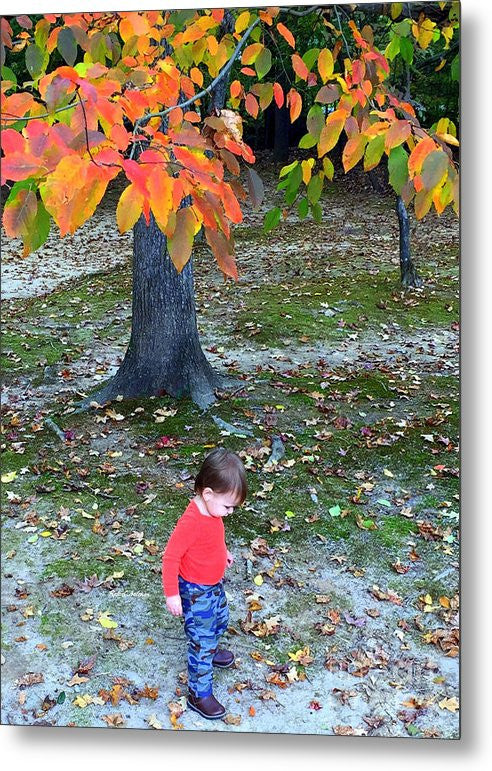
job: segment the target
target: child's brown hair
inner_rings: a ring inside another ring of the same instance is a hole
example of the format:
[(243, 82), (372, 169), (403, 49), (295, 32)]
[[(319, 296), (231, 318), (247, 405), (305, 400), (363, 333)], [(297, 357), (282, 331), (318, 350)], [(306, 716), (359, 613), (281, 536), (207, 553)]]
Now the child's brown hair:
[(215, 448), (206, 457), (195, 480), (195, 492), (199, 494), (208, 486), (216, 493), (233, 493), (237, 495), (239, 503), (243, 503), (247, 495), (247, 485), (245, 469), (241, 460), (235, 453), (224, 448)]

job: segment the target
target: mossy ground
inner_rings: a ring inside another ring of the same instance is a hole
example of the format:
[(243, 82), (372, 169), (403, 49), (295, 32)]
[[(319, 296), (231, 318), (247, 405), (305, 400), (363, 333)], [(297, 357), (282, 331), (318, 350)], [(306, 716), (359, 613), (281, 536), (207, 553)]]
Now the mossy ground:
[[(105, 672), (149, 679), (164, 666), (155, 649), (167, 639), (182, 658), (182, 643), (173, 644), (173, 621), (165, 615), (159, 577), (161, 553), (171, 529), (193, 493), (193, 476), (210, 447), (223, 445), (241, 454), (248, 470), (249, 494), (246, 503), (227, 521), (228, 545), (237, 555), (228, 585), (238, 648), (247, 662), (253, 649), (264, 651), (279, 665), (293, 661), (289, 655), (308, 644), (315, 655), (316, 678), (323, 678), (323, 651), (332, 643), (345, 653), (361, 642), (359, 628), (342, 621), (333, 638), (320, 636), (313, 623), (329, 608), (354, 615), (374, 603), (382, 610), (375, 628), (386, 632), (393, 656), (401, 655), (393, 632), (402, 613), (407, 621), (409, 650), (416, 659), (430, 653), (412, 619), (421, 611), (420, 596), (431, 594), (433, 610), (425, 614), (426, 629), (454, 624), (454, 616), (438, 598), (452, 600), (457, 590), (459, 384), (456, 371), (457, 291), (456, 244), (443, 236), (443, 247), (429, 254), (423, 290), (402, 293), (395, 268), (356, 240), (325, 260), (312, 256), (313, 223), (283, 223), (277, 242), (297, 247), (283, 260), (255, 225), (242, 227), (236, 237), (246, 268), (241, 284), (207, 282), (208, 255), (196, 260), (199, 323), (205, 348), (210, 348), (215, 362), (245, 381), (243, 390), (224, 394), (206, 415), (186, 399), (157, 398), (112, 403), (111, 408), (75, 413), (76, 390), (94, 388), (124, 351), (128, 335), (131, 281), (127, 267), (78, 280), (46, 297), (7, 304), (3, 351), (9, 388), (30, 388), (32, 392), (4, 406), (2, 445), (4, 536), (6, 591), (17, 609), (7, 614), (4, 637), (5, 651), (21, 648), (32, 672), (43, 670), (43, 654), (56, 669), (58, 657), (68, 680), (79, 660), (98, 652)], [(239, 630), (250, 592), (257, 592), (265, 607), (260, 616), (280, 614), (284, 625), (278, 635), (256, 638)], [(52, 711), (58, 721), (87, 725), (97, 718), (68, 702)], [(102, 612), (117, 620), (117, 634), (133, 643), (127, 649), (106, 638), (98, 617)], [(372, 600), (367, 593), (373, 584), (401, 595), (403, 606)], [(251, 541), (264, 537), (272, 551), (269, 557), (255, 558), (247, 572)], [(286, 453), (275, 466), (267, 465), (273, 436), (281, 437)], [(431, 714), (442, 736), (454, 735), (457, 727), (438, 710)], [(237, 436), (219, 429), (212, 414), (254, 435)], [(63, 442), (45, 422), (48, 415), (66, 434)], [(316, 604), (326, 582), (331, 605)], [(268, 262), (278, 267), (279, 280), (272, 285)], [(391, 736), (407, 732), (395, 717)], [(81, 619), (87, 607), (93, 610), (93, 620)], [(334, 248), (343, 238), (330, 230)], [(63, 583), (73, 591), (56, 595)], [(252, 582), (255, 575), (264, 577), (261, 587)], [(450, 678), (448, 692), (454, 692), (455, 679)], [(314, 672), (300, 663), (298, 672)], [(258, 259), (266, 251), (266, 268)], [(395, 563), (409, 569), (398, 574)], [(162, 710), (169, 699), (162, 693)], [(90, 588), (93, 575), (100, 584)], [(417, 232), (418, 245), (426, 234)]]

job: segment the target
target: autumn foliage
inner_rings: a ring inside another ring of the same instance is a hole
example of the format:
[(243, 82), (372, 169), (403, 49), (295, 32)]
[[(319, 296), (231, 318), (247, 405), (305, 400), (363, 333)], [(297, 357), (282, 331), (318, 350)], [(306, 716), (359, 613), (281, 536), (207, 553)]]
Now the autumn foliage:
[[(115, 209), (119, 231), (126, 232), (143, 215), (149, 224), (151, 213), (166, 236), (171, 257), (179, 272), (190, 257), (195, 236), (201, 227), (221, 271), (237, 278), (231, 225), (242, 221), (241, 203), (248, 195), (239, 178), (242, 162), (246, 162), (247, 188), (255, 204), (261, 200), (262, 183), (252, 168), (256, 157), (243, 140), (241, 111), (255, 118), (273, 102), (288, 107), (291, 122), (298, 120), (307, 94), (313, 89), (314, 99), (307, 115), (307, 132), (298, 146), (311, 151), (306, 159), (284, 167), (279, 173), (287, 207), (298, 199), (302, 185), (305, 193), (301, 208), (320, 218), (319, 201), (325, 179), (332, 179), (334, 171), (328, 152), (343, 140), (343, 165), (346, 172), (362, 161), (366, 171), (374, 168), (387, 157), (390, 183), (407, 204), (413, 203), (418, 219), (434, 207), (439, 214), (450, 204), (458, 212), (458, 178), (451, 147), (458, 145), (455, 126), (444, 117), (432, 133), (422, 128), (411, 104), (398, 98), (386, 85), (390, 69), (389, 61), (375, 46), (370, 26), (361, 31), (350, 21), (355, 57), (342, 59), (342, 40), (319, 51), (311, 61), (298, 50), (286, 16), (277, 8), (237, 11), (234, 33), (222, 34), (223, 9), (193, 11), (60, 14), (46, 14), (34, 27), (30, 17), (16, 17), (22, 31), (13, 41), (10, 21), (1, 19), (3, 50), (25, 51), (25, 65), (32, 80), (19, 84), (11, 68), (3, 67), (2, 96), (2, 184), (13, 183), (4, 211), (3, 224), (8, 237), (21, 237), (25, 256), (45, 242), (53, 219), (62, 235), (72, 233), (93, 215), (110, 181), (122, 173), (128, 182)], [(292, 86), (286, 90), (278, 83), (265, 80), (272, 67), (272, 40), (285, 42), (291, 50)], [(204, 98), (216, 82), (237, 64), (243, 77), (230, 80), (228, 107), (215, 116), (205, 113)], [(284, 212), (277, 207), (268, 213), (264, 228), (274, 228)], [(427, 43), (425, 18), (412, 32), (419, 45)], [(53, 68), (55, 56), (66, 63)]]

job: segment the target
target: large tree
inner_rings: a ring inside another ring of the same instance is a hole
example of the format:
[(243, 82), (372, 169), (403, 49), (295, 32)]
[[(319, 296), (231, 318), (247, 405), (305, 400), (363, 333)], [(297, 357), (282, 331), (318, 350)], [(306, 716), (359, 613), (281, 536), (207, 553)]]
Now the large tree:
[[(376, 46), (369, 25), (360, 31), (351, 19), (349, 26), (356, 54), (339, 61), (342, 39), (322, 7), (288, 11), (297, 18), (313, 12), (336, 38), (333, 44), (301, 52), (281, 10), (236, 10), (234, 26), (224, 30), (224, 10), (46, 15), (34, 24), (28, 16), (2, 22), (3, 45), (17, 56), (23, 51), (31, 80), (19, 84), (12, 68), (4, 67), (2, 87), (2, 180), (13, 183), (2, 220), (7, 234), (23, 238), (25, 254), (39, 247), (47, 237), (51, 218), (58, 224), (61, 236), (71, 233), (93, 215), (110, 181), (122, 173), (129, 183), (121, 195), (115, 215), (120, 232), (134, 227), (133, 325), (129, 347), (118, 374), (93, 399), (106, 401), (114, 397), (156, 394), (188, 395), (205, 407), (225, 380), (213, 372), (200, 347), (196, 326), (191, 255), (194, 237), (202, 230), (223, 275), (237, 279), (231, 225), (242, 220), (240, 202), (247, 195), (239, 182), (240, 160), (253, 165), (255, 156), (242, 139), (242, 109), (254, 119), (272, 103), (288, 108), (290, 122), (297, 121), (308, 98), (312, 104), (307, 115), (307, 131), (299, 146), (317, 153), (283, 168), (280, 174), (288, 206), (298, 199), (299, 213), (320, 218), (319, 201), (325, 179), (333, 177), (333, 165), (328, 156), (345, 131), (343, 162), (346, 172), (364, 157), (364, 169), (376, 168), (384, 154), (388, 159), (391, 184), (407, 205), (412, 201), (419, 218), (433, 205), (439, 213), (449, 204), (457, 205), (457, 174), (448, 144), (458, 143), (446, 128), (429, 133), (421, 126), (411, 105), (394, 94), (388, 84), (389, 62)], [(292, 49), (289, 88), (265, 79), (272, 67), (271, 41), (282, 40)], [(228, 109), (215, 105), (211, 116), (207, 108), (211, 94), (213, 103), (234, 66), (241, 69), (228, 88)], [(247, 187), (256, 204), (263, 188), (253, 169), (247, 165)], [(266, 230), (275, 226), (285, 212), (276, 207), (266, 216)]]

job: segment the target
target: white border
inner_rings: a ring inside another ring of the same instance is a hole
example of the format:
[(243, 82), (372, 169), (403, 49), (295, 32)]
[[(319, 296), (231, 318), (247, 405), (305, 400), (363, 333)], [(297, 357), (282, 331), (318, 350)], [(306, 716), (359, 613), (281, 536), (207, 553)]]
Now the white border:
[[(462, 627), (464, 646), (461, 695), (462, 733), (461, 741), (328, 737), (255, 734), (195, 733), (57, 728), (49, 729), (0, 726), (0, 747), (8, 769), (26, 766), (37, 771), (95, 771), (102, 768), (134, 771), (143, 765), (159, 769), (192, 768), (202, 771), (232, 768), (252, 771), (286, 769), (336, 768), (341, 763), (354, 762), (362, 771), (403, 771), (410, 769), (445, 771), (463, 761), (479, 771), (492, 755), (490, 709), (491, 602), (486, 590), (489, 581), (492, 543), (489, 513), (485, 507), (492, 495), (490, 487), (491, 395), (489, 372), (490, 347), (489, 342), (492, 276), (491, 221), (491, 119), (490, 64), (492, 12), (489, 0), (462, 0), (462, 368), (463, 488)], [(143, 0), (107, 2), (102, 0), (79, 3), (74, 0), (2, 0), (3, 14), (90, 10), (135, 10), (153, 7)], [(210, 7), (212, 3), (176, 1), (171, 7)], [(258, 7), (259, 3), (246, 0), (240, 6)], [(227, 1), (214, 7), (236, 6)]]

